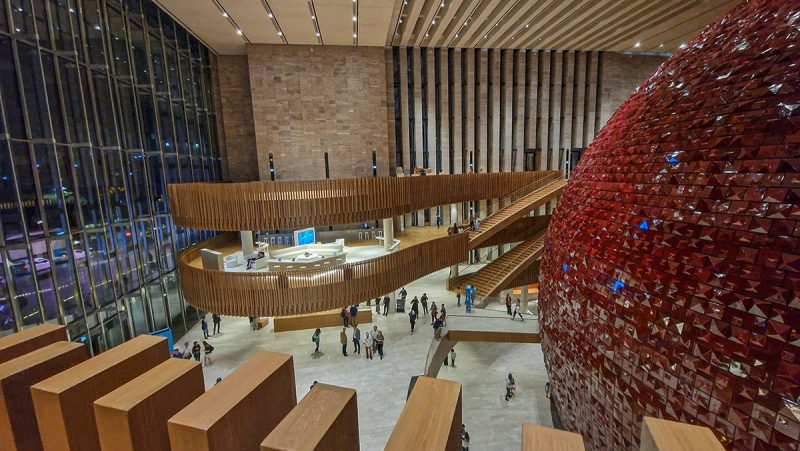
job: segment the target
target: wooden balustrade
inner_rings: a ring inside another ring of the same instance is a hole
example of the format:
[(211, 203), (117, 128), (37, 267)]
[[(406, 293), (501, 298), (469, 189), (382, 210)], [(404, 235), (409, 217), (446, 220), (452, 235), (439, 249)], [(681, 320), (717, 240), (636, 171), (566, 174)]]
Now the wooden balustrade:
[(181, 287), (184, 297), (193, 305), (203, 310), (237, 316), (284, 316), (323, 311), (355, 304), (383, 295), (434, 271), (451, 266), (464, 260), (468, 251), (468, 234), (462, 233), (432, 240), (373, 259), (331, 266), (325, 269), (266, 272), (229, 272), (203, 269), (189, 263), (199, 258), (200, 250), (207, 247), (221, 247), (238, 239), (234, 234), (224, 234), (198, 244), (181, 253), (178, 260)]
[(358, 223), (397, 216), (414, 210), (473, 200), (501, 198), (546, 178), (553, 180), (561, 176), (561, 171), (528, 171), (520, 172), (443, 175), (416, 177), (390, 177), (326, 180), (235, 183), (201, 183), (169, 184), (168, 191), (171, 213), (176, 226), (210, 230), (229, 231), (285, 229), (348, 223)]

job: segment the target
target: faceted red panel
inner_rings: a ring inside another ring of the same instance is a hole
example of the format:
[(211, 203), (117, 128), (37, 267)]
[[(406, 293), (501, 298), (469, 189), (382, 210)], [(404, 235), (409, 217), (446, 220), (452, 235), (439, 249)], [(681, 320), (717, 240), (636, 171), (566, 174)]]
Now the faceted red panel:
[(592, 449), (635, 449), (643, 414), (709, 426), (728, 449), (800, 449), (800, 411), (796, 404), (800, 397), (800, 0), (752, 0), (742, 4), (675, 54), (619, 108), (583, 157), (558, 204), (551, 223), (543, 261), (540, 300), (545, 361), (564, 425), (581, 434)]

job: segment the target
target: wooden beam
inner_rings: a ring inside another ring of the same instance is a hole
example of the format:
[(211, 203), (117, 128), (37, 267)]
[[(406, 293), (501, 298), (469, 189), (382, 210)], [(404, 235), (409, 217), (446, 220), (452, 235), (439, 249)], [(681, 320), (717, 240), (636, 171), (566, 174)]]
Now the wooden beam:
[[(339, 326), (343, 325), (341, 314), (341, 309), (333, 310), (302, 315), (279, 317), (274, 317), (274, 331), (277, 332)], [(358, 325), (372, 323), (372, 311), (370, 308), (359, 310), (356, 319)]]
[(63, 341), (67, 339), (66, 330), (64, 326), (56, 324), (45, 323), (37, 326), (24, 329), (22, 331), (0, 338), (0, 363), (8, 361), (27, 353), (59, 341)]
[(0, 445), (5, 450), (36, 451), (42, 449), (42, 445), (30, 390), (30, 386), (82, 362), (87, 358), (84, 344), (63, 341), (50, 344), (16, 358), (0, 364)]
[(280, 451), (284, 450), (305, 451), (319, 450), (356, 451), (360, 450), (356, 390), (325, 384), (315, 384), (309, 392), (298, 404), (261, 443), (261, 451)]
[(644, 416), (643, 420), (640, 439), (640, 451), (724, 451), (724, 448), (710, 429), (706, 427)]
[(523, 423), (522, 434), (522, 451), (584, 451), (585, 448), (582, 436), (576, 433), (545, 427), (539, 425), (528, 423)]
[(461, 426), (462, 422), (461, 401), (461, 384), (457, 382), (420, 376), (417, 380), (385, 448), (385, 451), (434, 450), (457, 451), (461, 449)]
[(168, 422), (169, 439), (173, 451), (196, 451), (253, 450), (258, 448), (261, 442), (296, 405), (296, 391), (292, 355), (267, 352), (259, 352), (224, 379), (175, 415)]
[(540, 334), (532, 332), (517, 332), (462, 330), (447, 330), (447, 338), (452, 341), (491, 342), (516, 343), (541, 343), (541, 338)]
[(93, 405), (94, 401), (149, 370), (170, 357), (166, 338), (147, 335), (141, 335), (32, 386), (31, 391), (38, 424), (48, 426), (39, 429), (44, 449), (63, 450), (101, 450), (94, 415)]
[(204, 393), (205, 389), (201, 364), (193, 360), (171, 358), (95, 401), (94, 410), (100, 443), (103, 450), (128, 451), (138, 450), (143, 451), (170, 451), (167, 422), (173, 415)]

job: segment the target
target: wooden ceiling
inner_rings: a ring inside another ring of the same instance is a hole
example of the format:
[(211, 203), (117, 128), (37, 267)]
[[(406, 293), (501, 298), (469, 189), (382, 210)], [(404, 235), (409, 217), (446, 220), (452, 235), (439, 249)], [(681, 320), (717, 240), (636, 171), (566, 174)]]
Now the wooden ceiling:
[(342, 0), (155, 0), (158, 4), (219, 54), (245, 54), (247, 43), (333, 45), (516, 48), (661, 52), (673, 52), (710, 22), (717, 19), (741, 0)]

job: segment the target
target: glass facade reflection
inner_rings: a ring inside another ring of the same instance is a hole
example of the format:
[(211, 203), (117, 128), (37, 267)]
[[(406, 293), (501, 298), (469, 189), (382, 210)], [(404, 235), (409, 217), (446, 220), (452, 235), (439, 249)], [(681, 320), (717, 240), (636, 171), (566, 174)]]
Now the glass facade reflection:
[(175, 256), (180, 249), (206, 238), (209, 232), (175, 228), (168, 213), (166, 190), (167, 183), (220, 180), (221, 170), (211, 91), (211, 55), (208, 49), (149, 0), (0, 0), (0, 335), (46, 321), (65, 323), (71, 340), (84, 341), (91, 352), (98, 353), (136, 335), (171, 326), (179, 335), (198, 318), (198, 311), (184, 303), (180, 293)]

